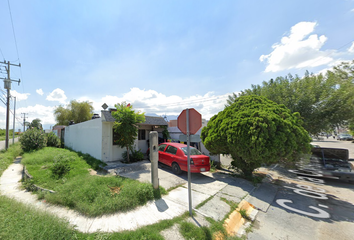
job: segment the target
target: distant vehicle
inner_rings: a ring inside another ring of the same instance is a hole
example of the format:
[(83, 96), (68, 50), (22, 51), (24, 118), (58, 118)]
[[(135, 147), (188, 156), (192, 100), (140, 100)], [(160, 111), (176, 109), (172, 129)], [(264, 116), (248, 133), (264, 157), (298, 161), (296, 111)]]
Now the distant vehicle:
[(337, 136), (337, 140), (353, 140), (353, 136), (349, 134), (340, 134)]
[[(181, 174), (182, 171), (188, 171), (187, 158), (187, 145), (179, 143), (165, 142), (160, 144), (158, 148), (159, 158), (159, 162), (172, 167), (172, 171), (177, 175)], [(196, 173), (210, 171), (210, 160), (208, 156), (204, 155), (197, 149), (193, 147), (190, 147), (190, 154), (191, 164), (190, 166), (191, 172)], [(147, 154), (149, 157), (149, 148)]]

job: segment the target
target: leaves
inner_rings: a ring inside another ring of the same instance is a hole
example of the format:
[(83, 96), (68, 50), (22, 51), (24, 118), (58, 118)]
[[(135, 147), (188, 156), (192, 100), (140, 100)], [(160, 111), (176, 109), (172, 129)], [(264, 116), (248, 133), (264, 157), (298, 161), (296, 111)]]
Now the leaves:
[[(135, 112), (132, 105), (128, 105), (123, 101), (120, 105), (118, 102), (115, 106), (117, 110), (112, 112), (112, 115), (116, 120), (113, 127), (114, 131), (119, 135), (115, 140), (115, 142), (118, 146), (126, 148), (128, 153), (129, 153), (129, 148), (134, 142), (137, 137), (138, 133), (138, 124), (145, 122), (145, 118), (144, 114), (139, 111)], [(129, 162), (129, 154), (127, 156)]]
[[(331, 129), (335, 126), (344, 124), (349, 120), (354, 118), (354, 86), (353, 82), (354, 72), (354, 60), (350, 63), (343, 63), (335, 67), (333, 71), (328, 71), (325, 76), (321, 74), (319, 75), (312, 75), (307, 72), (303, 78), (296, 76), (289, 75), (284, 77), (278, 77), (267, 82), (263, 81), (262, 85), (252, 85), (251, 89), (247, 89), (241, 92), (240, 96), (249, 95), (254, 95), (263, 96), (279, 104), (284, 104), (292, 113), (299, 112), (303, 120), (303, 125), (308, 132), (315, 135), (323, 131)], [(237, 95), (234, 94), (229, 96), (228, 107), (237, 100)]]
[(260, 167), (262, 163), (269, 164), (281, 161), (294, 161), (298, 160), (301, 154), (310, 150), (310, 138), (306, 130), (301, 126), (302, 122), (298, 113), (292, 114), (290, 110), (283, 105), (279, 105), (272, 101), (260, 96), (251, 95), (238, 97), (233, 104), (227, 107), (216, 115), (211, 118), (206, 127), (202, 128), (201, 138), (206, 148), (213, 154), (230, 154), (234, 160), (232, 164), (243, 171), (245, 175), (250, 175), (254, 169)]
[(93, 114), (93, 108), (92, 103), (87, 101), (79, 102), (75, 100), (72, 100), (66, 107), (66, 108), (60, 104), (54, 111), (55, 118), (57, 122), (57, 125), (63, 125), (68, 126), (70, 121), (72, 120), (76, 123), (78, 123), (86, 121), (91, 119)]

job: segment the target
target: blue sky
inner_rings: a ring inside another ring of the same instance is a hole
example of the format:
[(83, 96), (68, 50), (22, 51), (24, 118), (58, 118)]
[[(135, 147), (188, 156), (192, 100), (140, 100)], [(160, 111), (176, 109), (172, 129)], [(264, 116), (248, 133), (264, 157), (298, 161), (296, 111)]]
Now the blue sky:
[[(354, 0), (307, 1), (297, 0), (280, 1), (276, 0), (253, 1), (58, 1), (0, 0), (1, 31), (0, 36), (0, 61), (8, 60), (15, 64), (21, 62), (22, 68), (11, 67), (11, 78), (16, 79), (21, 78), (21, 85), (13, 84), (11, 94), (17, 97), (17, 118), (16, 129), (22, 129), (20, 113), (28, 113), (28, 122), (39, 117), (46, 128), (55, 124), (53, 112), (56, 106), (67, 104), (70, 100), (92, 101), (96, 113), (100, 112), (102, 103), (107, 103), (110, 107), (119, 102), (125, 101), (147, 114), (167, 115), (173, 118), (186, 108), (195, 108), (207, 119), (222, 110), (228, 95), (279, 76), (284, 76), (289, 73), (303, 75), (306, 69), (315, 74), (328, 69), (340, 62), (354, 59)], [(5, 128), (5, 105), (0, 101), (0, 128)], [(16, 41), (13, 32), (9, 8), (10, 4)], [(0, 77), (4, 77), (4, 67), (1, 67)], [(2, 83), (0, 89), (4, 90)]]

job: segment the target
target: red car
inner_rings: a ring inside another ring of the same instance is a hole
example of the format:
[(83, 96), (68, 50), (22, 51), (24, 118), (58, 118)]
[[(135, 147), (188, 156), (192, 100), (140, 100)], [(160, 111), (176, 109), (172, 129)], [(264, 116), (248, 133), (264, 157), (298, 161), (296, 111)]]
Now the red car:
[[(188, 172), (187, 157), (187, 145), (179, 143), (164, 142), (160, 144), (158, 148), (159, 156), (159, 162), (172, 167), (172, 171), (177, 175), (184, 171)], [(210, 171), (210, 161), (208, 156), (202, 154), (200, 151), (193, 147), (190, 147), (191, 172), (196, 173)], [(149, 157), (149, 149), (147, 153)]]

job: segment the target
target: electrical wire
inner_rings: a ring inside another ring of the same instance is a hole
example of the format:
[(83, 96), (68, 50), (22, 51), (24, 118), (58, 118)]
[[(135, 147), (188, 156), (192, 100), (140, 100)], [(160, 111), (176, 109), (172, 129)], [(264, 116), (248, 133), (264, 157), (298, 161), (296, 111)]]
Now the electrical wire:
[(14, 26), (13, 21), (11, 9), (10, 5), (10, 1), (8, 0), (8, 5), (10, 16), (12, 27), (14, 39), (17, 53), (18, 60), (20, 59), (19, 56), (18, 48), (17, 44), (17, 40), (16, 38)]
[(0, 47), (0, 52), (2, 56), (4, 61), (5, 61), (5, 58), (1, 49)]

